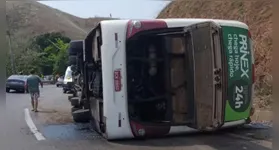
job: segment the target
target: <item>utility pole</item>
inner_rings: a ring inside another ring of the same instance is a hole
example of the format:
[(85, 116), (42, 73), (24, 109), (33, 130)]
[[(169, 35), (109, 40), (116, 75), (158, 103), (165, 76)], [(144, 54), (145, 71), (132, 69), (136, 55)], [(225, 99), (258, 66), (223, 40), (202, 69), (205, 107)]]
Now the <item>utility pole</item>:
[[(7, 17), (7, 13), (6, 15), (7, 30), (6, 32), (8, 39), (9, 45), (9, 49), (10, 57), (11, 65), (12, 73), (15, 74), (16, 72), (14, 60), (14, 55), (12, 47), (11, 38), (11, 33), (9, 27), (9, 23), (10, 21), (8, 15)], [(11, 6), (14, 8), (14, 5)]]
[(12, 49), (11, 40), (11, 35), (9, 30), (7, 30), (7, 33), (9, 44), (10, 60), (11, 61), (12, 73), (15, 74), (16, 70), (15, 69), (14, 58), (14, 54)]

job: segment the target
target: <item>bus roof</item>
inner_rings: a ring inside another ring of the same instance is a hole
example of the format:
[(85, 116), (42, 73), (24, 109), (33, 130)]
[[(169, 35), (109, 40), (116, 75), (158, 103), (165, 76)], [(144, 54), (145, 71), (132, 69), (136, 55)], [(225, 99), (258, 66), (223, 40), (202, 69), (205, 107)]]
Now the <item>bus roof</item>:
[[(222, 26), (230, 26), (243, 28), (248, 29), (248, 27), (245, 23), (238, 21), (234, 20), (230, 20), (214, 19), (196, 18), (169, 18), (165, 19), (134, 19), (139, 21), (144, 20), (151, 20), (149, 21), (156, 20), (160, 20), (165, 21), (168, 25), (168, 27), (177, 27), (182, 25), (188, 25), (203, 22), (208, 21), (212, 21)], [(126, 24), (126, 23), (131, 20), (104, 20), (100, 22), (103, 25), (114, 25), (114, 23), (121, 23)]]

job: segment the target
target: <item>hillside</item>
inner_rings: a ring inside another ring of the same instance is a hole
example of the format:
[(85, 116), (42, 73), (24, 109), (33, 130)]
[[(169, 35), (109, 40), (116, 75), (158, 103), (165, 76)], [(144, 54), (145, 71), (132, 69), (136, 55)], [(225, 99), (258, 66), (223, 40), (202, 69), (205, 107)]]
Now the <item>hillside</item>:
[(85, 19), (74, 16), (68, 14), (53, 8), (47, 6), (37, 2), (33, 1), (25, 2), (27, 1), (6, 1), (6, 17), (8, 24), (9, 29), (10, 29), (17, 40), (24, 39), (27, 37), (32, 37), (36, 35), (48, 32), (61, 32), (72, 39), (79, 39), (84, 37), (90, 29), (92, 29), (99, 21), (103, 20), (112, 19), (110, 18), (91, 18)]
[(206, 18), (225, 19), (238, 20), (246, 23), (250, 28), (254, 42), (254, 46), (256, 66), (256, 84), (257, 82), (256, 91), (257, 95), (256, 99), (259, 107), (263, 107), (267, 106), (271, 103), (272, 83), (271, 68), (272, 46), (272, 10), (273, 4), (271, 0), (244, 0), (246, 1), (234, 0), (211, 1), (207, 0), (178, 0), (172, 2), (161, 11), (157, 18)]

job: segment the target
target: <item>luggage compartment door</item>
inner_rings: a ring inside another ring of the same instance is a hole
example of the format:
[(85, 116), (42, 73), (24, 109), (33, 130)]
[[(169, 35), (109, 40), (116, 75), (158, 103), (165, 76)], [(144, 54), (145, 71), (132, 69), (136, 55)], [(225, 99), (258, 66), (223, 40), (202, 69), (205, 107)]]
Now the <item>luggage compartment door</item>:
[(221, 28), (216, 24), (212, 22), (202, 22), (204, 23), (199, 23), (186, 28), (184, 32), (189, 33), (186, 37), (186, 49), (188, 52), (187, 58), (190, 64), (190, 73), (187, 73), (190, 75), (191, 81), (188, 88), (191, 90), (190, 97), (193, 103), (192, 112), (193, 120), (190, 126), (199, 130), (213, 130), (218, 128), (223, 125), (224, 121), (224, 107), (223, 82), (225, 81), (222, 77), (222, 67), (223, 57), (221, 43)]

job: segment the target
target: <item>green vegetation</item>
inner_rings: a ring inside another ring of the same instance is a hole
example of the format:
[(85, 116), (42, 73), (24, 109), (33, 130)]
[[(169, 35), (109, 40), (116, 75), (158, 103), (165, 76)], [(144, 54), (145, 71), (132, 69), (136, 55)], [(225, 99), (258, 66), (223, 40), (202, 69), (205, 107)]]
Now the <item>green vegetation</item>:
[(49, 53), (48, 57), (46, 57), (46, 60), (54, 62), (52, 66), (54, 68), (52, 69), (54, 74), (64, 74), (65, 71), (67, 67), (68, 59), (68, 54), (67, 50), (69, 46), (69, 44), (64, 42), (60, 39), (58, 39), (55, 41), (57, 42), (50, 45), (43, 50), (47, 53)]
[[(53, 47), (47, 49), (52, 49), (53, 52), (46, 53), (45, 48), (52, 45), (51, 43), (59, 45), (57, 39), (60, 39), (64, 44), (69, 43), (70, 39), (75, 40), (83, 39), (92, 28), (98, 24), (101, 20), (118, 19), (116, 18), (108, 18), (104, 17), (92, 18), (81, 18), (74, 16), (42, 4), (34, 1), (6, 1), (6, 13), (7, 33), (11, 35), (6, 37), (11, 39), (11, 47), (13, 52), (15, 68), (15, 73), (22, 71), (27, 75), (31, 67), (32, 68), (36, 69), (38, 73), (41, 73), (45, 75), (53, 74), (55, 72), (59, 72), (66, 62), (52, 60), (55, 58), (50, 58), (50, 53), (58, 56), (58, 50)], [(10, 59), (10, 53), (7, 53), (6, 58), (8, 58), (6, 64), (6, 77), (13, 73)], [(61, 53), (57, 59), (63, 58)]]
[[(64, 36), (58, 32), (48, 33), (37, 36), (33, 38), (28, 42), (22, 42), (24, 43), (17, 42), (13, 42), (17, 44), (12, 43), (12, 47), (13, 51), (15, 68), (16, 73), (21, 72), (25, 74), (29, 74), (29, 71), (32, 69), (36, 70), (37, 74), (49, 75), (60, 74), (64, 74), (65, 70), (67, 67), (68, 55), (67, 50), (69, 45), (70, 39)], [(7, 76), (13, 74), (12, 69), (10, 58), (10, 53), (8, 56), (8, 61), (6, 67)]]

